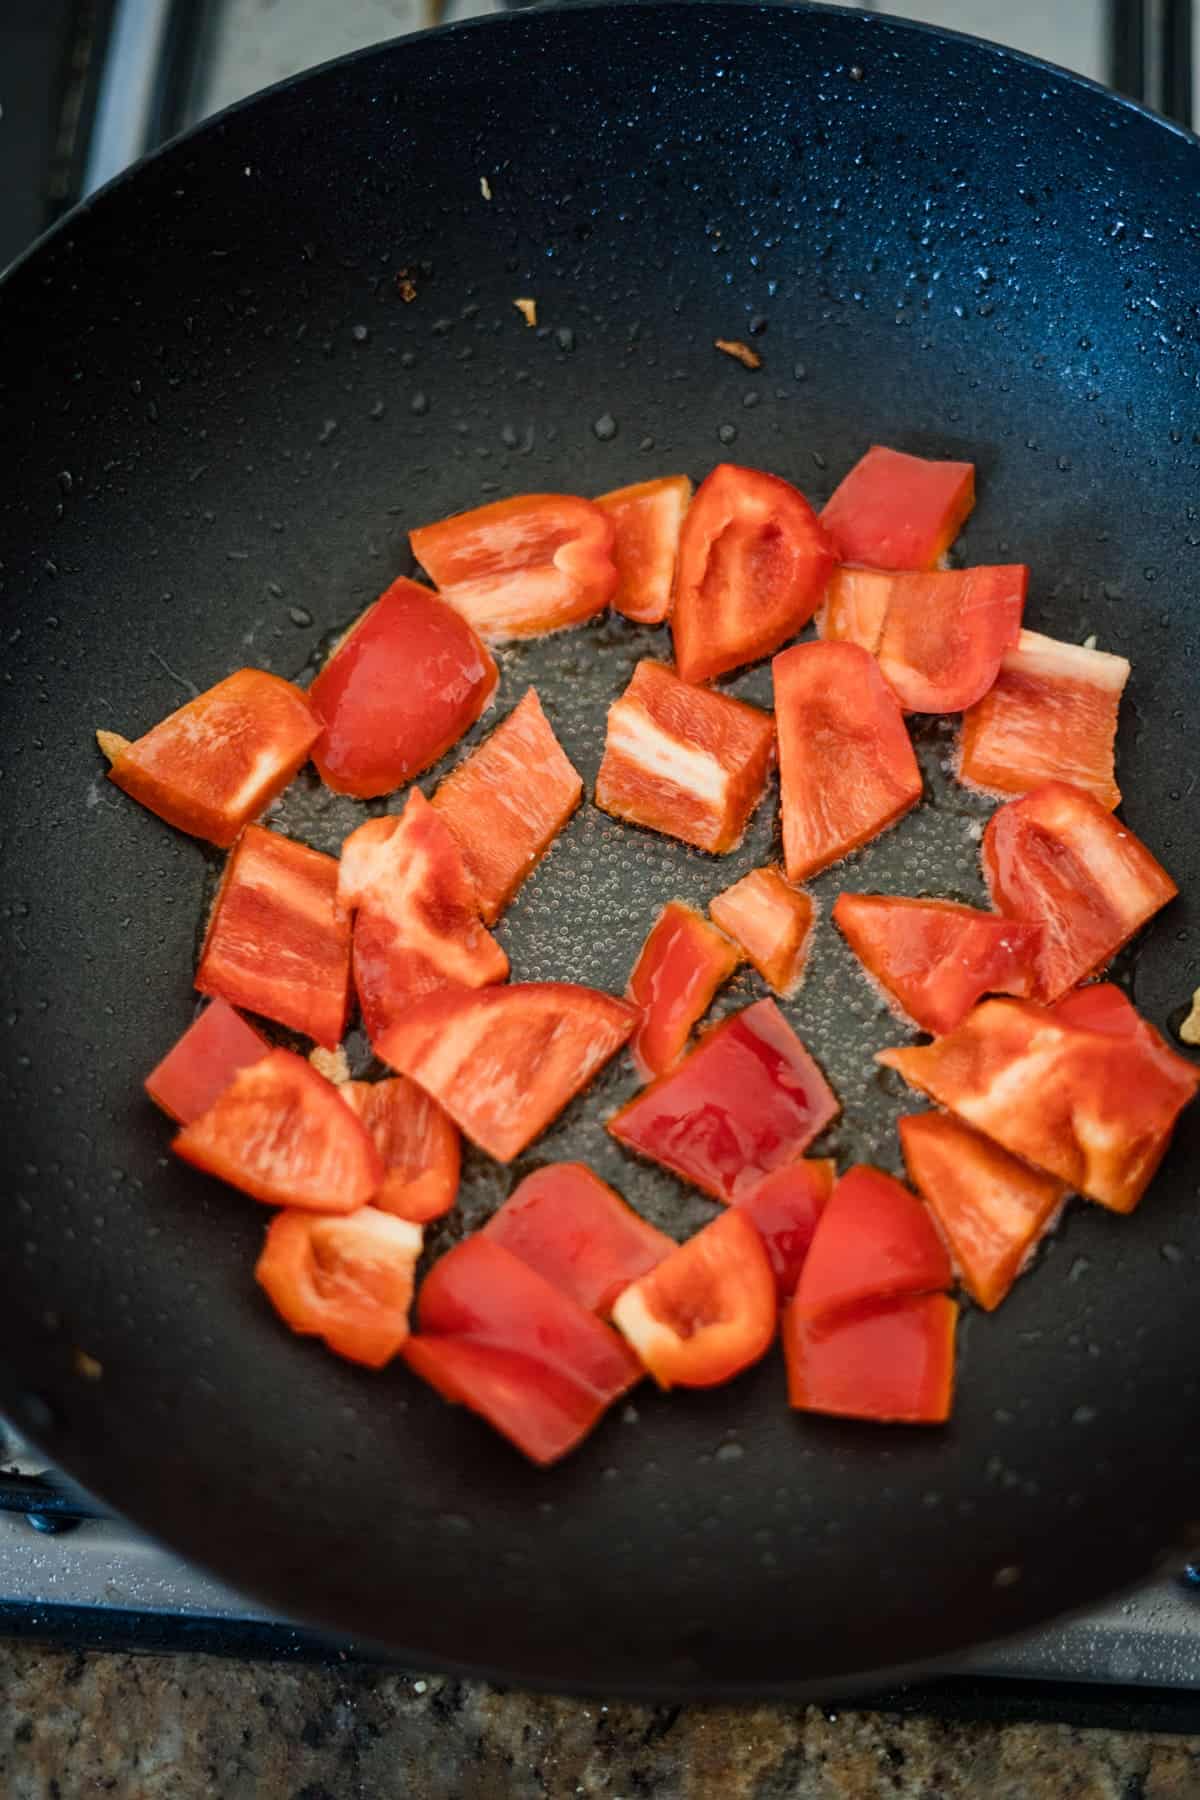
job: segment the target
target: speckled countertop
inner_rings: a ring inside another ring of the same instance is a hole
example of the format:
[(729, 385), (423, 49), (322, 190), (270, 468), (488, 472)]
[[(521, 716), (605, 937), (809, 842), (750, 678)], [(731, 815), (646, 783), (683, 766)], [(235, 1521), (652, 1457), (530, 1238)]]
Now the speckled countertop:
[(356, 1663), (302, 1664), (240, 1661), (208, 1656), (81, 1653), (0, 1642), (0, 1794), (7, 1800), (75, 1800), (105, 1794), (121, 1800), (514, 1800), (600, 1796), (608, 1800), (951, 1800), (1192, 1800), (1200, 1794), (1200, 1738), (1075, 1728), (1064, 1725), (949, 1723), (934, 1718), (782, 1706), (650, 1707), (530, 1696), (440, 1677), (419, 1678)]

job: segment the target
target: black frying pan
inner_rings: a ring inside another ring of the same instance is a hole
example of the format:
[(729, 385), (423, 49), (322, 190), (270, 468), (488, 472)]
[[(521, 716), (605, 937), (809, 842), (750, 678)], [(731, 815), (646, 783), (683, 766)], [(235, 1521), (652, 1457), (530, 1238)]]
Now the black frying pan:
[[(966, 1318), (955, 1422), (945, 1431), (883, 1430), (791, 1416), (778, 1358), (711, 1395), (639, 1393), (559, 1469), (542, 1474), (398, 1369), (371, 1378), (282, 1331), (251, 1282), (262, 1211), (171, 1161), (140, 1079), (193, 1014), (189, 974), (216, 861), (103, 782), (92, 728), (137, 731), (244, 660), (296, 676), (408, 560), (407, 527), (500, 493), (554, 487), (586, 492), (731, 456), (787, 474), (819, 501), (870, 440), (978, 461), (981, 498), (963, 545), (969, 559), (1031, 562), (1030, 624), (1132, 656), (1119, 755), (1128, 815), (1184, 890), (1121, 967), (1141, 1009), (1165, 1027), (1198, 973), (1190, 928), (1200, 876), (1196, 802), (1200, 158), (1195, 140), (1090, 86), (1004, 51), (877, 18), (801, 8), (654, 4), (525, 15), (382, 47), (284, 85), (157, 155), (65, 222), (0, 288), (0, 380), (7, 468), (0, 496), (5, 920), (0, 1404), (51, 1456), (134, 1520), (279, 1607), (383, 1640), (419, 1659), (564, 1687), (747, 1694), (829, 1683), (1013, 1630), (1142, 1574), (1200, 1509), (1195, 1112), (1139, 1214), (1123, 1221), (1081, 1202), (998, 1315)], [(501, 928), (518, 972), (620, 985), (654, 910), (675, 892), (700, 902), (773, 850), (770, 804), (737, 857), (717, 862), (584, 809)], [(826, 922), (806, 989), (789, 1011), (847, 1106), (831, 1148), (897, 1167), (893, 1116), (914, 1103), (872, 1073), (871, 1052), (898, 1035)], [(944, 775), (951, 736), (929, 721), (917, 727), (931, 803), (815, 889), (826, 907), (840, 885), (978, 897), (977, 804)], [(604, 621), (504, 657), (504, 710), (532, 679), (589, 784), (599, 762), (604, 704), (666, 636)], [(479, 1222), (527, 1167), (581, 1155), (679, 1236), (713, 1215), (710, 1203), (618, 1153), (600, 1120), (633, 1084), (619, 1064), (509, 1173), (472, 1157), (459, 1213), (438, 1244)], [(333, 849), (357, 812), (301, 779), (277, 823)], [(748, 337), (759, 320), (764, 368), (755, 376), (713, 351), (714, 336)], [(768, 699), (764, 669), (733, 690)], [(512, 307), (537, 297), (536, 332)]]

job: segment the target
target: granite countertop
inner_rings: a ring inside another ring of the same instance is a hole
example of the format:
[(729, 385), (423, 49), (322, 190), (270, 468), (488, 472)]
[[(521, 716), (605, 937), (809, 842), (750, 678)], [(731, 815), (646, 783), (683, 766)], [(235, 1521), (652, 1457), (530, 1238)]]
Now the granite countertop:
[(0, 1794), (7, 1800), (75, 1800), (107, 1793), (119, 1800), (505, 1800), (569, 1800), (575, 1796), (622, 1800), (960, 1800), (1194, 1800), (1200, 1793), (1200, 1738), (1027, 1724), (951, 1723), (928, 1717), (780, 1705), (659, 1707), (532, 1696), (443, 1677), (416, 1677), (365, 1664), (244, 1661), (195, 1654), (155, 1655), (71, 1651), (0, 1642)]

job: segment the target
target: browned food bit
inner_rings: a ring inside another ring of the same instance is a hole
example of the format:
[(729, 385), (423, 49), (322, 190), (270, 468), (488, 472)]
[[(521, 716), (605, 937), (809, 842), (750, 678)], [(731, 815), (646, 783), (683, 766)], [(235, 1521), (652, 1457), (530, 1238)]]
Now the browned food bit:
[(719, 351), (729, 356), (751, 371), (758, 370), (762, 364), (762, 356), (743, 341), (718, 338), (714, 340), (714, 347)]
[(1179, 1027), (1179, 1036), (1184, 1043), (1195, 1046), (1200, 1046), (1200, 987), (1193, 994), (1190, 1013)]
[(513, 303), (515, 307), (521, 314), (527, 326), (536, 328), (537, 322), (537, 301), (533, 298), (526, 297), (514, 299)]
[(395, 284), (401, 299), (407, 304), (415, 300), (417, 296), (417, 288), (408, 268), (400, 268), (395, 274)]
[(335, 1086), (340, 1086), (349, 1082), (351, 1078), (350, 1070), (344, 1046), (340, 1045), (331, 1050), (318, 1045), (309, 1052), (308, 1059), (313, 1068)]
[(97, 743), (102, 753), (110, 763), (114, 763), (130, 746), (131, 740), (117, 733), (98, 729), (95, 734)]

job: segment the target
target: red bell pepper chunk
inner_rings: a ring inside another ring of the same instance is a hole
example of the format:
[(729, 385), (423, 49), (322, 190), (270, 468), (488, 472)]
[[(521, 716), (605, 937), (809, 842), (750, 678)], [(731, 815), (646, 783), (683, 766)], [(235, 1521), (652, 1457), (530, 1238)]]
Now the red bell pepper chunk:
[(1058, 1022), (1121, 1037), (1137, 1037), (1142, 1024), (1140, 1016), (1123, 991), (1113, 983), (1095, 983), (1072, 991), (1053, 1005), (1050, 1010)]
[(332, 1214), (350, 1213), (365, 1205), (381, 1187), (385, 1170), (370, 1137), (334, 1087), (301, 1056), (278, 1048), (261, 1060), (243, 1068), (207, 1111), (177, 1133), (171, 1148), (186, 1161), (266, 1203)]
[(528, 494), (496, 502), (411, 531), (412, 550), (442, 595), (487, 640), (538, 635), (581, 623), (607, 606), (618, 585), (618, 571), (612, 555), (614, 531), (611, 519), (594, 503), (568, 494)]
[(814, 907), (810, 896), (791, 887), (776, 868), (757, 868), (710, 901), (709, 912), (716, 924), (739, 944), (767, 984), (784, 997), (792, 995), (802, 982), (814, 918)]
[(448, 1399), (477, 1411), (537, 1463), (555, 1461), (582, 1440), (607, 1408), (641, 1377), (640, 1365), (617, 1334), (500, 1244), (476, 1233), (441, 1258), (421, 1286), (417, 1310), (419, 1333), (405, 1346), (405, 1361)]
[(898, 704), (885, 683), (874, 658), (852, 643), (815, 642), (785, 650), (773, 662), (786, 874), (796, 884), (872, 839), (918, 802), (922, 789), (920, 773)]
[(906, 712), (945, 713), (962, 711), (978, 702), (995, 683), (1005, 653), (1017, 645), (1028, 583), (1028, 569), (1023, 565), (996, 565), (957, 570), (894, 574), (877, 655), (883, 676)]
[(690, 907), (679, 901), (670, 901), (659, 914), (644, 943), (630, 977), (625, 996), (641, 1013), (630, 1046), (635, 1065), (644, 1077), (658, 1076), (680, 1059), (692, 1028), (708, 1009), (718, 988), (731, 977), (740, 959), (734, 945)]
[(160, 1108), (179, 1123), (186, 1124), (206, 1111), (241, 1068), (262, 1059), (272, 1046), (223, 1000), (215, 999), (200, 1014), (145, 1080), (146, 1093)]
[(892, 570), (932, 569), (958, 535), (974, 504), (974, 468), (972, 463), (928, 460), (876, 445), (872, 446), (841, 482), (820, 516), (840, 560)]
[(1005, 656), (1018, 642), (1029, 572), (1022, 564), (949, 571), (890, 571), (850, 567), (838, 568), (830, 583), (820, 622), (821, 637), (853, 643), (877, 656), (885, 679), (906, 712), (945, 712), (966, 711), (992, 689)]
[(418, 1334), (409, 1337), (403, 1353), (406, 1365), (452, 1405), (463, 1405), (480, 1416), (533, 1462), (544, 1467), (559, 1460), (586, 1438), (606, 1409), (607, 1402), (586, 1386), (539, 1359), (467, 1338)]
[(929, 1112), (899, 1118), (898, 1129), (908, 1174), (938, 1221), (965, 1286), (982, 1307), (991, 1311), (1000, 1304), (1025, 1265), (1034, 1246), (1056, 1218), (1067, 1191), (1062, 1182), (1036, 1170), (946, 1113)]
[(750, 1219), (732, 1207), (684, 1243), (676, 1246), (654, 1269), (625, 1288), (613, 1306), (613, 1320), (661, 1389), (710, 1387), (725, 1382), (761, 1358), (776, 1334), (777, 1306), (775, 1278), (763, 1243)]
[(803, 1316), (794, 1304), (785, 1311), (783, 1331), (790, 1405), (797, 1410), (888, 1423), (941, 1424), (950, 1416), (954, 1383), (954, 1351), (958, 1306), (943, 1294), (930, 1294), (874, 1304), (827, 1321), (814, 1321)]
[(101, 749), (110, 760), (109, 779), (153, 813), (180, 830), (224, 848), (283, 791), (306, 760), (322, 726), (302, 691), (285, 680), (260, 670), (245, 667), (187, 703), (132, 743), (112, 732), (96, 733)]
[(842, 892), (832, 909), (832, 917), (863, 965), (920, 1028), (938, 1035), (953, 1029), (985, 993), (996, 992), (1028, 997), (1034, 985), (1034, 967), (1042, 936), (1042, 927), (951, 902)]
[(320, 1337), (332, 1352), (366, 1366), (379, 1369), (392, 1360), (407, 1340), (415, 1267), (423, 1245), (420, 1226), (365, 1205), (350, 1216), (331, 1216), (290, 1209), (275, 1216), (255, 1270), (256, 1279), (286, 1323), (298, 1334)]
[(760, 471), (724, 464), (715, 468), (698, 489), (684, 522), (680, 542), (677, 594), (672, 624), (676, 663), (682, 680), (697, 683), (768, 655), (805, 625), (820, 603), (835, 561), (828, 538), (806, 498), (786, 481)]
[(733, 698), (689, 685), (663, 664), (646, 659), (638, 664), (627, 690), (609, 710), (605, 749), (596, 784), (596, 804), (616, 817), (664, 833), (714, 854), (735, 849), (764, 791), (774, 749), (774, 723), (770, 715)]
[(847, 641), (856, 644), (874, 655), (879, 647), (892, 588), (892, 572), (851, 566), (838, 566), (832, 575), (818, 620), (819, 635), (824, 639)]
[(197, 990), (274, 1020), (334, 1050), (344, 1034), (349, 1004), (350, 972), (350, 917), (337, 903), (338, 861), (263, 827), (248, 826), (228, 861), (211, 917), (195, 980)]
[(508, 1162), (537, 1137), (625, 1043), (636, 1025), (638, 1015), (626, 1003), (600, 991), (567, 983), (532, 983), (480, 989), (443, 989), (418, 1003), (384, 1033), (375, 1048), (386, 1063), (415, 1081), (440, 1104), (471, 1141), (501, 1162)]
[(339, 870), (339, 905), (353, 913), (353, 971), (363, 1019), (373, 1047), (414, 1002), (447, 985), (479, 987), (508, 978), (508, 957), (480, 921), (477, 900), (460, 845), (446, 822), (414, 787), (401, 815), (370, 819), (354, 831), (343, 844)]
[(417, 1315), (422, 1334), (462, 1337), (549, 1362), (608, 1401), (617, 1398), (641, 1377), (637, 1362), (614, 1331), (493, 1238), (476, 1233), (460, 1242), (438, 1260), (420, 1287)]
[(612, 1118), (607, 1129), (626, 1147), (663, 1165), (721, 1200), (732, 1201), (774, 1169), (797, 1160), (841, 1109), (822, 1073), (773, 1001), (761, 1000), (710, 1029), (680, 1064), (639, 1093)]
[(484, 920), (492, 925), (567, 822), (581, 800), (583, 784), (552, 731), (535, 690), (530, 688), (508, 718), (443, 780), (431, 803), (443, 816), (460, 842)]
[(953, 1274), (949, 1257), (926, 1206), (903, 1185), (878, 1169), (860, 1164), (841, 1177), (822, 1212), (797, 1285), (794, 1306), (799, 1317), (819, 1321), (862, 1304), (946, 1289), (952, 1284)]
[(776, 1281), (778, 1298), (781, 1303), (793, 1294), (822, 1212), (832, 1192), (835, 1178), (835, 1165), (832, 1159), (800, 1160), (777, 1169), (738, 1196), (733, 1205), (751, 1220), (764, 1244)]
[(1167, 1148), (1177, 1116), (1200, 1085), (1200, 1070), (1171, 1051), (1150, 1025), (1140, 1020), (1135, 1034), (1121, 1035), (1066, 1023), (1056, 1012), (1027, 1001), (989, 1000), (980, 1004), (955, 1031), (931, 1044), (882, 1051), (875, 1060), (898, 1070), (905, 1079), (1018, 1157), (1118, 1213), (1133, 1211)]
[(447, 601), (415, 582), (401, 577), (369, 608), (337, 646), (309, 689), (309, 700), (326, 728), (312, 757), (327, 787), (362, 798), (387, 794), (413, 779), (450, 749), (483, 712), (497, 689), (497, 665), (470, 625)]
[(483, 1235), (500, 1244), (587, 1310), (607, 1315), (620, 1292), (675, 1250), (675, 1241), (640, 1217), (616, 1192), (582, 1163), (561, 1163), (544, 1166), (525, 1178), (483, 1228)]
[(461, 1151), (458, 1131), (442, 1109), (411, 1081), (401, 1076), (374, 1082), (348, 1081), (337, 1090), (366, 1129), (381, 1159), (386, 1175), (371, 1203), (377, 1210), (420, 1225), (446, 1214), (454, 1204), (459, 1188)]
[(1064, 780), (1092, 794), (1107, 810), (1114, 810), (1122, 798), (1114, 777), (1114, 754), (1120, 699), (1132, 668), (1125, 658), (1022, 630), (1016, 646), (1005, 654), (995, 684), (964, 716), (960, 769), (960, 779), (991, 791), (1020, 795), (1052, 780)]
[(618, 489), (597, 498), (596, 505), (611, 519), (615, 534), (612, 554), (620, 577), (612, 602), (614, 609), (636, 623), (660, 624), (670, 613), (674, 596), (681, 527), (693, 492), (689, 477), (681, 475), (654, 479)]
[(1055, 780), (997, 809), (986, 828), (982, 846), (984, 870), (993, 902), (1009, 918), (1042, 923), (1043, 934), (1035, 965), (1035, 996), (1049, 1002), (1103, 969), (1119, 949), (1178, 892), (1176, 884), (1133, 832), (1086, 792)]

